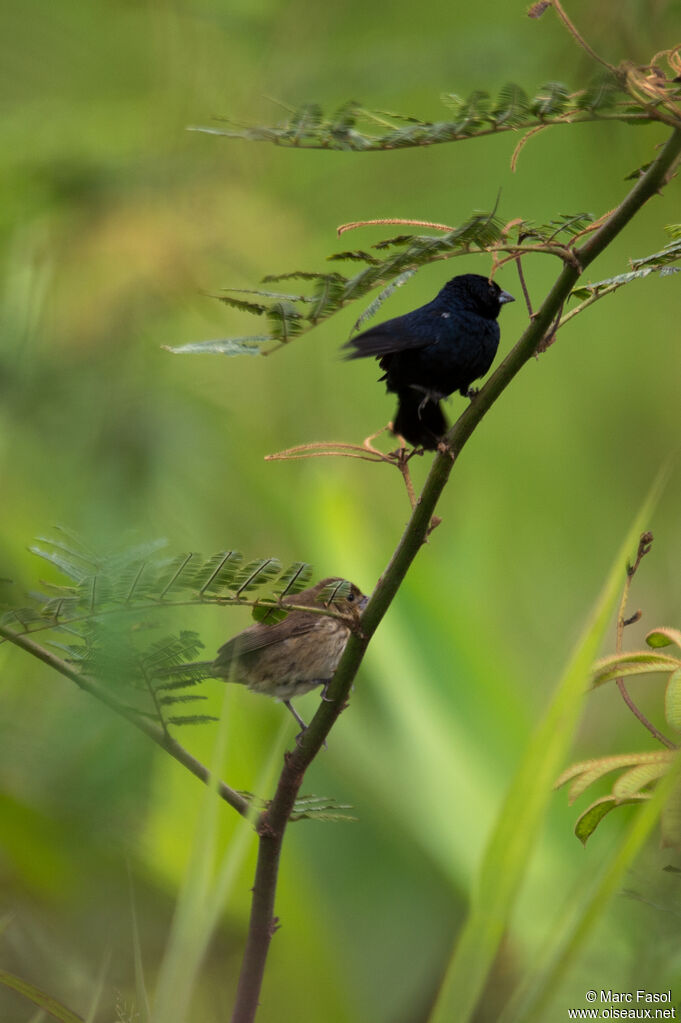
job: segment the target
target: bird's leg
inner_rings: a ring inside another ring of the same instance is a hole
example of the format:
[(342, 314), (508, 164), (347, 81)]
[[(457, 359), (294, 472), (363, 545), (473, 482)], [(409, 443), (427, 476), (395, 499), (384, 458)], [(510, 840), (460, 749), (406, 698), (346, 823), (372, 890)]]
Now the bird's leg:
[(299, 725), (301, 726), (302, 730), (296, 737), (296, 743), (300, 740), (307, 730), (307, 726), (305, 722), (295, 709), (289, 699), (281, 701), (294, 717)]
[(333, 702), (327, 695), (328, 688), (332, 680), (331, 678), (324, 680), (320, 680), (320, 684), (322, 684), (321, 699), (325, 702)]
[[(307, 724), (305, 722), (295, 709), (290, 701), (291, 700), (282, 700), (282, 702), (292, 714), (301, 727), (301, 731), (295, 736), (295, 741), (297, 745), (299, 745), (308, 728)], [(322, 692), (322, 698), (325, 699), (324, 693), (326, 689), (331, 681), (331, 678), (323, 681), (324, 688)], [(328, 749), (326, 741), (324, 741), (323, 746), (324, 749)]]

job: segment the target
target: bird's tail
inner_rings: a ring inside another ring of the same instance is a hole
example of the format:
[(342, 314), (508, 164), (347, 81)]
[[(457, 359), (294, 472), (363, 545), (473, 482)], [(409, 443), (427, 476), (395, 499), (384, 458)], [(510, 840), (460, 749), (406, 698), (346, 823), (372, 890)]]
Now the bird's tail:
[(423, 392), (410, 388), (398, 391), (398, 406), (392, 429), (394, 433), (403, 437), (414, 446), (421, 446), (427, 450), (436, 450), (439, 441), (447, 430), (448, 425), (439, 402), (424, 396)]

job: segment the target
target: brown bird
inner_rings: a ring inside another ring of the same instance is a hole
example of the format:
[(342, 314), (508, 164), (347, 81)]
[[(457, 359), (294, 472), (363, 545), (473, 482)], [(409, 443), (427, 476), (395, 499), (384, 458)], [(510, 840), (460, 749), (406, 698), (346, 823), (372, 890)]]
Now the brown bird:
[(307, 726), (290, 702), (292, 697), (305, 694), (318, 686), (323, 686), (322, 699), (338, 665), (351, 631), (349, 623), (356, 621), (368, 600), (353, 583), (345, 596), (338, 592), (343, 580), (339, 578), (326, 578), (314, 586), (283, 598), (282, 604), (326, 607), (340, 613), (345, 619), (298, 610), (292, 611), (283, 620), (271, 625), (256, 623), (235, 636), (220, 648), (211, 668), (212, 675), (246, 686), (254, 692), (269, 695), (282, 702), (294, 716), (304, 732)]

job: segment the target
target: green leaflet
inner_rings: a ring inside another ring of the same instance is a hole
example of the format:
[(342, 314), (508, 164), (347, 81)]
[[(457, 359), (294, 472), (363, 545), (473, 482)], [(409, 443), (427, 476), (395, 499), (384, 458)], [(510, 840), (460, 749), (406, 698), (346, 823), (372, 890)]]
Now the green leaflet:
[(633, 804), (649, 799), (650, 795), (639, 793), (620, 800), (611, 795), (605, 796), (593, 802), (580, 816), (575, 826), (575, 835), (584, 845), (593, 833), (598, 825), (611, 811), (620, 806)]

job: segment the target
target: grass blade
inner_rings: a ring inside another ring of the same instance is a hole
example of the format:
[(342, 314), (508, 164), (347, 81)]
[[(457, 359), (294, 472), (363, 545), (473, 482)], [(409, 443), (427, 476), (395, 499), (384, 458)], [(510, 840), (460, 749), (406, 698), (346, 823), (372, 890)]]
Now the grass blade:
[(83, 1023), (82, 1017), (77, 1015), (55, 999), (28, 982), (5, 971), (0, 969), (0, 984), (22, 995), (53, 1017), (63, 1023)]
[(662, 473), (652, 489), (615, 559), (605, 584), (560, 681), (552, 701), (534, 732), (513, 779), (489, 840), (472, 894), (470, 911), (447, 968), (429, 1023), (466, 1023), (471, 1019), (510, 918), (519, 889), (531, 861), (532, 847), (553, 791), (553, 786), (567, 755), (578, 720), (590, 670), (618, 600), (628, 557), (650, 515), (662, 485)]

